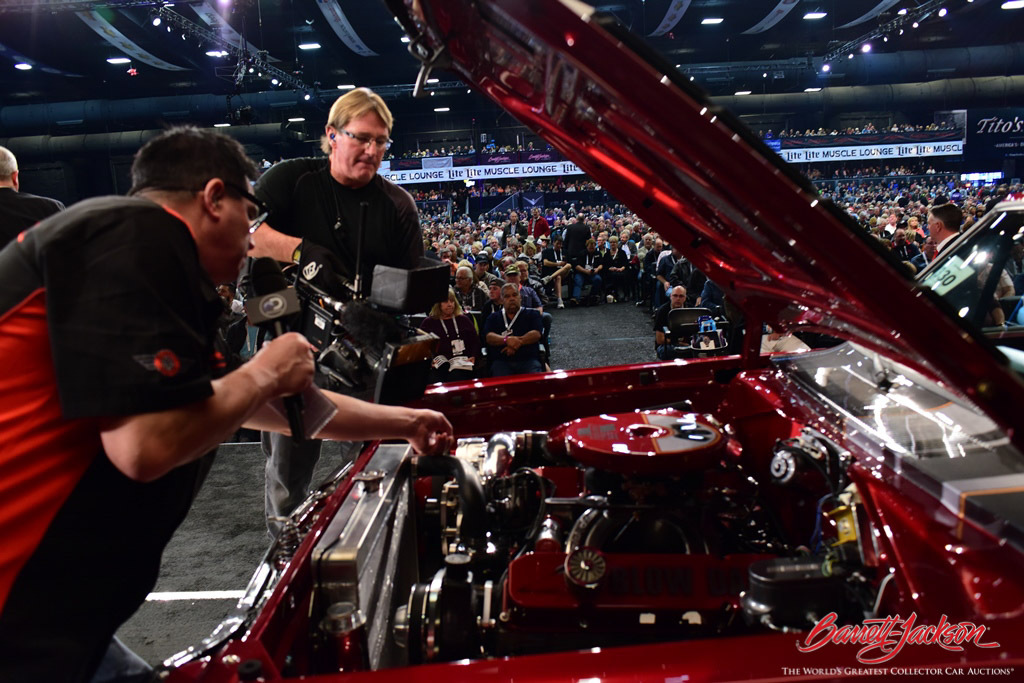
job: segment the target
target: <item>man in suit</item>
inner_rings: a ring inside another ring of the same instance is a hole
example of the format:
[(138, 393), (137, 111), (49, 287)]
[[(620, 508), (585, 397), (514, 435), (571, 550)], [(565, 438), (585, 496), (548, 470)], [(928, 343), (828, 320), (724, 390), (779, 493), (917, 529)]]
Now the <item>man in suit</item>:
[(34, 225), (41, 220), (64, 209), (64, 205), (57, 200), (20, 192), (19, 171), (16, 157), (11, 151), (0, 145), (0, 248), (2, 248), (24, 230)]

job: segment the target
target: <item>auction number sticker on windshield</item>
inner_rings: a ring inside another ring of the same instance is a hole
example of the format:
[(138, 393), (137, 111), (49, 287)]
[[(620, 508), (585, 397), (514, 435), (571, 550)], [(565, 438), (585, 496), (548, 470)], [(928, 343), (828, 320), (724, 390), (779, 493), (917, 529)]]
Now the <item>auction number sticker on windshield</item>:
[(925, 278), (924, 285), (930, 288), (941, 297), (971, 277), (975, 276), (975, 270), (958, 256), (953, 255), (944, 265), (936, 271), (930, 274)]

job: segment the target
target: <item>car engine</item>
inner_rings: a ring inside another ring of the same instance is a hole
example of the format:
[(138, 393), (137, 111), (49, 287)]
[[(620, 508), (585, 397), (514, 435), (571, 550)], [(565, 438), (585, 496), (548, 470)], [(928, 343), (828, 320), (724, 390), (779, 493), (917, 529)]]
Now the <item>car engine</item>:
[(807, 428), (793, 437), (776, 439), (770, 453), (754, 458), (745, 453), (733, 427), (709, 414), (664, 409), (580, 418), (547, 432), (521, 431), (459, 440), (454, 457), (406, 458), (398, 446), (383, 446), (361, 475), (361, 487), (321, 540), (314, 555), (315, 587), (311, 613), (321, 627), (320, 641), (326, 670), (344, 670), (336, 654), (353, 648), (351, 632), (339, 637), (332, 612), (361, 612), (358, 648), (366, 652), (363, 668), (569, 650), (772, 630), (805, 630), (831, 611), (841, 619), (858, 620), (870, 611), (875, 595), (875, 557), (854, 487), (845, 478), (846, 456), (822, 435)]

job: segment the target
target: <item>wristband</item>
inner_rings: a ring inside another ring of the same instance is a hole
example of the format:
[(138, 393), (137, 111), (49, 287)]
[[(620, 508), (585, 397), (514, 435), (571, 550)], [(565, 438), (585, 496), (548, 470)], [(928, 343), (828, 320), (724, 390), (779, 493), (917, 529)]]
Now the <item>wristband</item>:
[(509, 335), (505, 335), (503, 339), (503, 344), (507, 345)]
[(293, 251), (292, 256), (292, 262), (296, 264), (300, 263), (301, 255), (301, 251), (302, 243), (300, 242)]

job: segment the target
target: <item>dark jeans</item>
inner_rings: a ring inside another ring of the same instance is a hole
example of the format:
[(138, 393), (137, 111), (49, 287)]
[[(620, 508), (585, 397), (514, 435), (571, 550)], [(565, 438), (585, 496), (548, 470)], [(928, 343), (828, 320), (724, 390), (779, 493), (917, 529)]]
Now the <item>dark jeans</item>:
[(491, 373), (493, 377), (526, 374), (543, 372), (543, 368), (539, 360), (535, 358), (521, 360), (519, 361), (509, 359), (500, 354), (491, 363)]
[(572, 298), (579, 299), (582, 289), (585, 283), (591, 284), (591, 293), (599, 295), (602, 294), (602, 280), (600, 274), (595, 274), (591, 276), (587, 276), (577, 272), (574, 276), (574, 284), (572, 292)]

